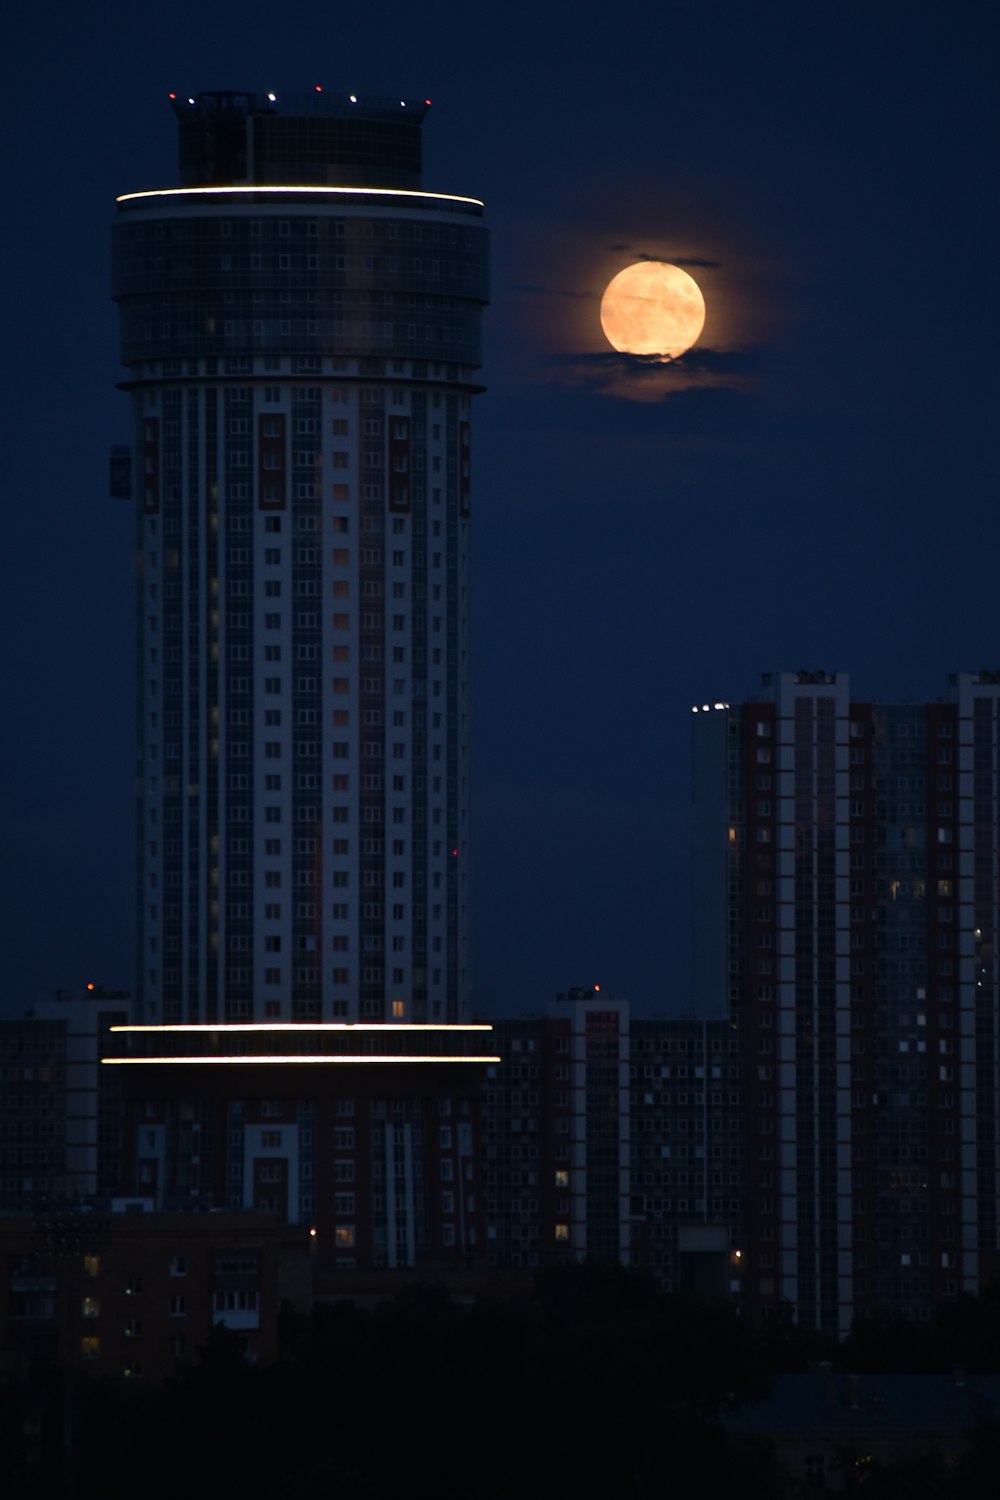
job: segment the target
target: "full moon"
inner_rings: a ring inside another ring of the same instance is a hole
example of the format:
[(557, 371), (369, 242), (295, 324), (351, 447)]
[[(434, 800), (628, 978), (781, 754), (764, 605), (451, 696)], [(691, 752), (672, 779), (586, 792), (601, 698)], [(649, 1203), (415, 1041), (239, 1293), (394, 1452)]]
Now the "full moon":
[(706, 317), (705, 301), (699, 286), (690, 275), (675, 265), (654, 261), (641, 261), (626, 267), (609, 282), (602, 297), (600, 315), (603, 331), (611, 346), (620, 352), (675, 358), (693, 346), (701, 335)]

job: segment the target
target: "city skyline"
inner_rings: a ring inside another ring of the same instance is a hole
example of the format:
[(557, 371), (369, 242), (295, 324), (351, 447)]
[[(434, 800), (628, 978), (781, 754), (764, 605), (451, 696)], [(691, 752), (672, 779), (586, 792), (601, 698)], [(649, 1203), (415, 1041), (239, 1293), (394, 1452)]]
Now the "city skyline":
[[(430, 39), (400, 10), (391, 38), (381, 21), (360, 22), (316, 80), (335, 90), (424, 92), (434, 100), (426, 132), (429, 187), (464, 186), (485, 199), (497, 244), (493, 307), (486, 319), (486, 396), (477, 415), (474, 651), (474, 1010), (507, 1014), (544, 1000), (556, 987), (599, 980), (647, 1014), (684, 1003), (688, 965), (688, 712), (696, 700), (746, 695), (759, 671), (797, 665), (849, 671), (860, 696), (927, 698), (950, 672), (996, 667), (994, 452), (987, 435), (994, 376), (979, 329), (988, 322), (991, 288), (950, 289), (960, 265), (978, 260), (989, 105), (985, 65), (971, 35), (890, 7), (878, 15), (815, 19), (783, 6), (762, 19), (729, 5), (709, 50), (696, 16), (666, 16), (643, 38), (586, 36), (560, 11), (534, 22), (540, 45), (525, 57), (511, 34), (474, 34), (487, 60), (473, 70), (443, 21)], [(9, 406), (16, 436), (6, 588), (18, 668), (11, 710), (6, 910), (14, 939), (14, 1009), (59, 984), (131, 980), (131, 519), (104, 496), (107, 447), (126, 438), (125, 402), (110, 391), (116, 372), (114, 309), (104, 300), (106, 228), (115, 194), (167, 176), (173, 148), (168, 89), (263, 85), (260, 52), (225, 5), (204, 26), (194, 61), (180, 25), (148, 48), (149, 29), (113, 7), (96, 51), (68, 25), (56, 50), (26, 18), (20, 49), (32, 89), (44, 66), (54, 103), (45, 111), (33, 93), (15, 106), (38, 127), (13, 162), (12, 190), (27, 204), (15, 337), (22, 376)], [(726, 312), (690, 381), (651, 404), (607, 390), (637, 372), (609, 364), (595, 318), (609, 272), (644, 254), (699, 261), (709, 308)], [(279, 42), (265, 60), (284, 84), (304, 79), (300, 48)], [(679, 60), (664, 88), (662, 60)]]

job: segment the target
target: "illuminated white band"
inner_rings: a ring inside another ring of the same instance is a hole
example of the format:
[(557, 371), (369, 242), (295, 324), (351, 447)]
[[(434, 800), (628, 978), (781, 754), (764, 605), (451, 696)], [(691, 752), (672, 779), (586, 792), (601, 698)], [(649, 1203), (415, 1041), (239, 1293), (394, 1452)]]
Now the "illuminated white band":
[(348, 1022), (306, 1023), (259, 1022), (255, 1023), (188, 1023), (120, 1025), (109, 1027), (110, 1032), (129, 1033), (152, 1032), (217, 1033), (285, 1032), (297, 1034), (316, 1032), (372, 1032), (380, 1034), (402, 1032), (473, 1032), (492, 1031), (492, 1025), (484, 1023), (353, 1023)]
[(140, 191), (117, 196), (116, 202), (123, 203), (141, 199), (207, 195), (288, 194), (341, 195), (360, 195), (387, 198), (406, 198), (457, 203), (484, 208), (482, 200), (464, 196), (403, 189), (357, 186), (337, 186), (302, 184), (270, 185), (225, 185)]
[(351, 1055), (280, 1055), (188, 1056), (176, 1055), (151, 1057), (101, 1057), (102, 1065), (199, 1064), (209, 1065), (218, 1064), (337, 1064), (341, 1065), (370, 1064), (388, 1065), (405, 1064), (461, 1063), (470, 1064), (498, 1064), (502, 1059), (497, 1055)]

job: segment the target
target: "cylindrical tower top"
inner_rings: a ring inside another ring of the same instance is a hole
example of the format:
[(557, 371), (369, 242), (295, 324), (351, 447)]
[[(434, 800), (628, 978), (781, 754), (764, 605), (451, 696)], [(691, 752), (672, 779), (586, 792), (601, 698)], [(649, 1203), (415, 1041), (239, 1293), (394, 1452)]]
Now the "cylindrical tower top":
[(281, 95), (225, 91), (171, 99), (180, 127), (180, 185), (122, 194), (114, 239), (113, 295), (122, 309), (122, 361), (139, 381), (177, 375), (176, 361), (225, 358), (252, 375), (257, 357), (298, 359), (302, 370), (321, 375), (345, 372), (344, 360), (377, 360), (414, 361), (413, 377), (426, 378), (428, 364), (441, 365), (445, 378), (466, 383), (480, 363), (479, 321), (488, 293), (488, 239), (480, 200), (421, 189), (421, 128), (428, 102), (318, 92)]

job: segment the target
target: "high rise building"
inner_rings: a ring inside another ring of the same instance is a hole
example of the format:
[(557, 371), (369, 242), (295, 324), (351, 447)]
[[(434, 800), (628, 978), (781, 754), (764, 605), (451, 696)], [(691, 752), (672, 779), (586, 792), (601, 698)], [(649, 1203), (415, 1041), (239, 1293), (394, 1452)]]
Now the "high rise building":
[(489, 1065), (483, 1095), (488, 1261), (498, 1268), (518, 1272), (586, 1258), (629, 1265), (652, 1273), (664, 1286), (724, 1295), (740, 1292), (739, 1213), (739, 1039), (728, 1021), (687, 1017), (631, 1018), (628, 1002), (578, 987), (560, 994), (544, 1014), (496, 1021), (493, 1036), (501, 1060)]
[(128, 994), (107, 990), (90, 983), (79, 992), (61, 990), (37, 1002), (22, 1018), (0, 1018), (0, 1067), (6, 1087), (0, 1091), (0, 1212), (52, 1209), (53, 1205), (111, 1193), (117, 1172), (121, 1104), (118, 1082), (99, 1066), (99, 1055), (110, 1026), (126, 1024), (130, 1016)]
[(359, 98), (317, 90), (305, 95), (211, 93), (172, 98), (179, 129), (179, 183), (119, 198), (113, 281), (134, 420), (133, 489), (137, 503), (138, 621), (138, 1015), (148, 1023), (461, 1021), (469, 995), (469, 588), (470, 414), (487, 282), (487, 237), (479, 200), (421, 188), (423, 100)]
[(935, 1302), (979, 1289), (998, 1272), (1000, 1181), (1000, 970), (996, 954), (1000, 898), (1000, 672), (953, 676), (942, 700), (920, 704), (853, 701), (847, 675), (810, 672), (766, 676), (754, 698), (738, 706), (718, 701), (694, 707), (696, 818), (695, 1008), (704, 1016), (728, 1014), (740, 1035), (742, 1094), (741, 1277), (750, 1313), (790, 1302), (802, 1322), (843, 1335), (855, 1314), (881, 1306), (923, 1318)]
[(687, 1017), (633, 1018), (631, 1025), (630, 1089), (632, 1264), (651, 1271), (663, 1285), (722, 1296), (741, 1292), (742, 1240), (740, 1229), (740, 1118), (741, 1094), (738, 1034), (727, 1020)]
[(494, 1037), (501, 1059), (488, 1068), (484, 1096), (488, 1258), (499, 1267), (523, 1269), (588, 1258), (629, 1264), (629, 1009), (626, 1002), (601, 995), (598, 990), (576, 988), (559, 995), (545, 1014), (495, 1022)]

